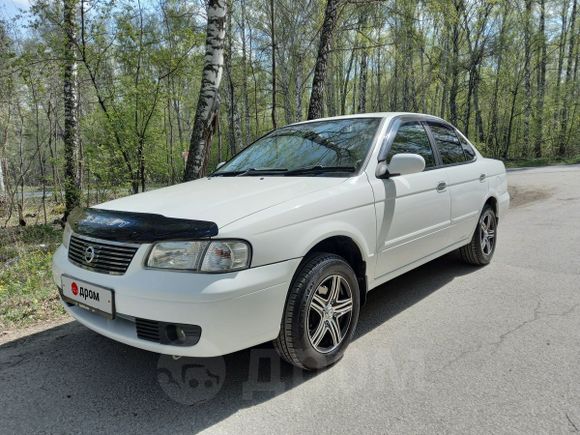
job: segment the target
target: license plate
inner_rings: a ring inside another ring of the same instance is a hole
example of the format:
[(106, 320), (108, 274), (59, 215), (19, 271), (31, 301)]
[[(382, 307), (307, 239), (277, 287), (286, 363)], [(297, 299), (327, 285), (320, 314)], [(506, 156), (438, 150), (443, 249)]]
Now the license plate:
[(114, 294), (113, 290), (109, 289), (64, 275), (61, 277), (62, 287), (61, 294), (65, 300), (88, 310), (102, 315), (109, 318), (114, 318)]

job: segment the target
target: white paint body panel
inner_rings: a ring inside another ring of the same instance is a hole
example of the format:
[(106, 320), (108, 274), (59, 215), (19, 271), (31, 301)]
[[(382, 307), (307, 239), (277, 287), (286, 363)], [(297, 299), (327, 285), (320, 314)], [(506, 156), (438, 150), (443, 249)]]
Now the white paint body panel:
[[(250, 269), (228, 274), (204, 274), (151, 270), (143, 267), (150, 245), (141, 245), (126, 273), (120, 276), (108, 275), (79, 268), (68, 261), (66, 250), (62, 245), (54, 255), (53, 274), (55, 283), (60, 286), (62, 274), (114, 290), (116, 311), (122, 318), (110, 320), (76, 307), (64, 306), (72, 316), (90, 328), (113, 339), (138, 347), (160, 353), (203, 357), (226, 354), (273, 339), (277, 336), (290, 283), (303, 257), (319, 242), (333, 236), (350, 237), (358, 247), (366, 264), (366, 277), (369, 290), (419, 265), (468, 243), (484, 204), (490, 196), (497, 201), (498, 216), (502, 216), (509, 205), (505, 169), (501, 162), (484, 158), (478, 153), (475, 161), (382, 180), (375, 176), (381, 144), (391, 122), (399, 113), (363, 115), (384, 118), (368, 158), (361, 172), (349, 178), (327, 177), (212, 177), (111, 201), (96, 207), (113, 210), (156, 213), (171, 217), (214, 221), (220, 229), (217, 238), (234, 238), (247, 240), (252, 244), (253, 255)], [(201, 325), (202, 332), (200, 342), (190, 347), (169, 346), (139, 339), (130, 320), (135, 317), (161, 321)], [(441, 191), (436, 188), (444, 181), (448, 187)]]

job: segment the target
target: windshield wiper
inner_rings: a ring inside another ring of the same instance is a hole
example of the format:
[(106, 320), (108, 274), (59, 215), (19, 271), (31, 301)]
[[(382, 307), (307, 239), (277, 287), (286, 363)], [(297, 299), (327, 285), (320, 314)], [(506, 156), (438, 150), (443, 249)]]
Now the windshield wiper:
[(308, 174), (315, 174), (333, 172), (355, 172), (356, 168), (353, 166), (330, 166), (314, 165), (316, 166), (293, 169), (283, 173), (284, 176), (290, 176)]
[(246, 170), (237, 175), (239, 176), (258, 175), (271, 174), (278, 175), (276, 174), (284, 173), (288, 172), (288, 169), (284, 168), (250, 168)]
[(215, 172), (209, 175), (210, 177), (219, 176), (242, 176), (265, 175), (274, 175), (293, 176), (309, 174), (337, 173), (346, 172), (355, 172), (356, 168), (353, 166), (329, 166), (315, 165), (315, 166), (300, 168), (289, 170), (285, 168), (250, 168), (243, 170), (235, 171)]
[(270, 174), (275, 175), (288, 172), (287, 168), (250, 168), (248, 169), (233, 171), (215, 172), (211, 174), (210, 173), (210, 177), (217, 176), (241, 176), (262, 175), (266, 175)]

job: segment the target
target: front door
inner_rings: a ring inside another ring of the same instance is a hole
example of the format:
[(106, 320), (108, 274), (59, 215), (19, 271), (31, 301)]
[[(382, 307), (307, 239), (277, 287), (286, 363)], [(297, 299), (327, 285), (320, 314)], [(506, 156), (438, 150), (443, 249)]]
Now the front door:
[(425, 157), (426, 169), (420, 173), (397, 176), (387, 179), (378, 179), (372, 174), (368, 174), (375, 197), (375, 207), (378, 227), (377, 260), (375, 278), (378, 279), (426, 257), (445, 247), (450, 221), (450, 197), (444, 170), (437, 167), (437, 161), (426, 131), (422, 123), (417, 121), (409, 121), (400, 124), (387, 157), (387, 163), (396, 153), (414, 153)]

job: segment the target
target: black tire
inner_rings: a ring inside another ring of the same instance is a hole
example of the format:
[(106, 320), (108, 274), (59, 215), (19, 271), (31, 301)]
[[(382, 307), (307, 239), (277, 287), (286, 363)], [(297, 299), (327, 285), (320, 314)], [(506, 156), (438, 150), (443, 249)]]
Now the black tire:
[[(475, 231), (469, 244), (462, 247), (459, 250), (462, 260), (469, 264), (477, 266), (483, 266), (489, 264), (494, 254), (497, 241), (497, 217), (493, 207), (486, 203), (479, 218)], [(487, 238), (487, 243), (483, 241)], [(489, 227), (486, 232), (486, 227)]]
[[(342, 357), (351, 340), (358, 322), (360, 307), (360, 293), (356, 274), (348, 263), (338, 255), (326, 253), (317, 253), (306, 260), (302, 268), (297, 272), (289, 291), (278, 337), (274, 342), (274, 347), (282, 358), (291, 364), (307, 370), (315, 370), (334, 364)], [(352, 311), (347, 311), (349, 294), (352, 301)], [(336, 303), (333, 303), (333, 291), (336, 287)], [(325, 301), (324, 309), (320, 311), (320, 301)], [(326, 328), (325, 336), (321, 331)], [(338, 336), (342, 337), (341, 341), (337, 341)], [(326, 289), (328, 297), (324, 298)], [(314, 345), (312, 340), (319, 343)], [(328, 348), (323, 347), (328, 343)]]

